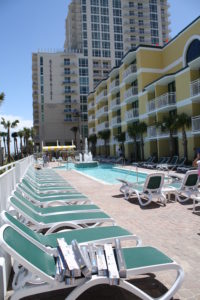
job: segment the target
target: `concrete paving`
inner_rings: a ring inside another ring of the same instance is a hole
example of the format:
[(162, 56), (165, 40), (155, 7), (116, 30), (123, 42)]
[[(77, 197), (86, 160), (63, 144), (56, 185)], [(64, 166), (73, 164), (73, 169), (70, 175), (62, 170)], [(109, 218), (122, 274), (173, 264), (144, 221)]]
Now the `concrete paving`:
[[(171, 201), (164, 207), (155, 202), (144, 208), (140, 207), (137, 200), (132, 198), (128, 201), (124, 200), (119, 191), (120, 184), (114, 185), (107, 185), (91, 179), (74, 171), (58, 170), (56, 171), (73, 185), (76, 189), (83, 193), (87, 196), (113, 218), (115, 219), (117, 224), (138, 235), (142, 240), (144, 245), (150, 245), (157, 248), (173, 259), (183, 267), (185, 274), (184, 282), (181, 288), (173, 299), (176, 300), (200, 300), (200, 209), (198, 214), (192, 214), (192, 204), (189, 200), (185, 205)], [(155, 278), (152, 274), (148, 274), (134, 281), (135, 284), (141, 287), (152, 296), (157, 297), (161, 296), (166, 289), (172, 284), (174, 277), (174, 272), (164, 272)], [(92, 299), (99, 300), (106, 299), (134, 300), (139, 298), (116, 287), (104, 286), (97, 286), (84, 293), (78, 300), (88, 300)], [(68, 293), (66, 290), (53, 293), (47, 293), (44, 295), (37, 295), (26, 299), (64, 299)], [(129, 246), (133, 245), (131, 241), (124, 243)]]

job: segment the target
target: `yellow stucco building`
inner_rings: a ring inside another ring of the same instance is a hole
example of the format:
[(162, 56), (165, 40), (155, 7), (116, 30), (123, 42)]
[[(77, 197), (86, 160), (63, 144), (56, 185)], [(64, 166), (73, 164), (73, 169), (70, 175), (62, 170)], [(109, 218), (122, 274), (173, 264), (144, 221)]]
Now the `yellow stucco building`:
[[(184, 112), (191, 118), (191, 125), (186, 130), (188, 145), (188, 157), (191, 161), (194, 156), (194, 148), (200, 147), (200, 16), (190, 24), (164, 46), (160, 47), (140, 45), (126, 53), (121, 62), (120, 66), (112, 69), (107, 78), (103, 79), (88, 96), (88, 113), (89, 135), (96, 134), (99, 138), (99, 132), (110, 129), (110, 136), (107, 148), (106, 153), (112, 156), (116, 155), (119, 147), (119, 143), (116, 136), (122, 132), (125, 132), (124, 151), (127, 159), (133, 159), (134, 155), (133, 139), (128, 135), (127, 129), (129, 125), (135, 122), (145, 122), (148, 128), (144, 134), (144, 152), (145, 158), (154, 153), (158, 153), (158, 157), (165, 156), (169, 156), (169, 131), (162, 131), (158, 125), (158, 121), (162, 123), (165, 116), (174, 116), (174, 118)], [(180, 157), (184, 155), (182, 141), (182, 130), (178, 129), (173, 131), (174, 154), (178, 154)], [(96, 146), (97, 154), (105, 154), (104, 140), (98, 138)], [(141, 141), (139, 135), (137, 138), (137, 146), (138, 157), (141, 157)]]

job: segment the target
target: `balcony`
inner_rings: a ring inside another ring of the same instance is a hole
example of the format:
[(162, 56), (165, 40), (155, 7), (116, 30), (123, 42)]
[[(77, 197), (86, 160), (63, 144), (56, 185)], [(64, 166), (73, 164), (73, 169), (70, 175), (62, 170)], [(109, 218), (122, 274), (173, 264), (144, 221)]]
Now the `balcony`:
[[(147, 138), (150, 140), (160, 139), (169, 138), (169, 131), (162, 131), (160, 127), (157, 128), (156, 126), (149, 126), (147, 129)], [(175, 131), (173, 135), (173, 136), (177, 136), (177, 132)]]
[(121, 108), (120, 107), (121, 102), (120, 101), (120, 97), (118, 97), (116, 98), (110, 102), (110, 109), (113, 110)]
[(101, 101), (106, 99), (107, 95), (107, 91), (105, 90), (101, 92), (96, 98), (96, 103), (100, 103)]
[(64, 76), (76, 76), (77, 74), (77, 72), (75, 71), (71, 71), (69, 72), (67, 71), (61, 74)]
[(68, 62), (66, 63), (62, 63), (61, 66), (68, 67), (75, 67), (78, 65), (76, 63), (72, 62)]
[(69, 84), (73, 85), (71, 84), (75, 84), (78, 83), (74, 80), (70, 80), (72, 81), (63, 81), (62, 84), (71, 85)]
[(95, 120), (95, 115), (89, 115), (88, 118), (88, 122), (96, 121)]
[(94, 109), (95, 103), (93, 102), (89, 102), (88, 105), (88, 110)]
[(127, 81), (128, 80), (130, 76), (129, 77), (130, 73), (132, 76), (134, 73), (135, 76), (133, 77), (136, 77), (137, 68), (136, 65), (132, 65), (128, 67), (123, 73), (123, 81)]
[(100, 109), (98, 111), (97, 109), (96, 116), (98, 119), (99, 117), (107, 114), (108, 112), (108, 106), (105, 106)]
[(106, 122), (100, 123), (102, 124), (97, 125), (97, 130), (98, 132), (101, 131), (105, 130), (109, 128), (109, 124), (107, 120)]
[(64, 92), (63, 93), (68, 95), (71, 94), (76, 94), (76, 91), (74, 90), (64, 90)]
[(174, 92), (170, 93), (168, 93), (164, 94), (157, 98), (152, 100), (147, 103), (147, 111), (150, 115), (150, 113), (155, 113), (161, 111), (168, 111), (176, 108), (176, 93)]
[(113, 127), (118, 126), (121, 124), (121, 117), (119, 116), (115, 116), (117, 117), (112, 118), (111, 122), (111, 126)]
[(95, 134), (95, 128), (89, 128), (89, 135)]
[(113, 80), (110, 85), (109, 90), (110, 93), (115, 91), (120, 88), (119, 87), (120, 82), (119, 79), (115, 79), (117, 80)]
[(200, 134), (200, 116), (195, 116), (197, 117), (192, 117), (192, 133), (195, 134)]
[(134, 121), (139, 118), (139, 112), (138, 108), (137, 108), (130, 110), (126, 112), (125, 117), (127, 122), (132, 121)]
[(192, 101), (195, 102), (199, 102), (200, 100), (200, 78), (190, 83), (190, 93), (191, 97), (193, 97)]
[(125, 91), (124, 96), (124, 100), (127, 102), (125, 103), (130, 103), (136, 100), (137, 100), (138, 88), (139, 87), (134, 86), (136, 87), (132, 87)]

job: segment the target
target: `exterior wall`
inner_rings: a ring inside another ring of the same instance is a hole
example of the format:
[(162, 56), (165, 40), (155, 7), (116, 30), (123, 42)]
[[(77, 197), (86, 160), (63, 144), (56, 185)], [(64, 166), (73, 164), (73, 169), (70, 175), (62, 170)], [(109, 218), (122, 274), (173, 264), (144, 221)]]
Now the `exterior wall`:
[[(101, 108), (108, 105), (109, 109), (109, 128), (111, 133), (110, 138), (110, 153), (113, 155), (117, 142), (114, 138), (118, 133), (123, 132), (127, 135), (124, 144), (124, 148), (126, 159), (133, 159), (134, 145), (133, 141), (127, 134), (128, 125), (137, 122), (146, 122), (147, 126), (147, 133), (144, 133), (144, 153), (146, 158), (150, 155), (157, 153), (158, 157), (165, 156), (169, 156), (169, 132), (164, 132), (154, 124), (162, 122), (165, 115), (186, 113), (191, 119), (191, 125), (186, 130), (188, 141), (188, 159), (192, 161), (194, 154), (194, 147), (199, 147), (200, 139), (200, 57), (191, 62), (185, 67), (183, 58), (186, 54), (185, 51), (200, 28), (200, 18), (176, 37), (173, 41), (162, 48), (147, 47), (143, 46), (129, 52), (123, 59), (120, 66), (112, 70), (106, 80), (107, 84), (108, 95), (105, 102), (101, 102)], [(182, 140), (182, 131), (178, 130), (174, 135), (174, 139), (178, 141), (175, 150), (180, 157), (184, 155)], [(102, 86), (97, 84), (94, 95), (95, 102), (102, 92)], [(94, 116), (96, 124), (100, 124), (106, 120), (99, 118), (95, 109)], [(112, 105), (117, 95), (121, 98), (116, 105)], [(99, 129), (96, 127), (94, 132), (98, 135)], [(119, 81), (118, 82), (114, 88), (115, 81)], [(96, 147), (101, 147), (101, 154), (103, 145)], [(133, 70), (127, 73), (130, 68)], [(93, 124), (89, 122), (89, 127)], [(133, 93), (137, 88), (137, 92)]]

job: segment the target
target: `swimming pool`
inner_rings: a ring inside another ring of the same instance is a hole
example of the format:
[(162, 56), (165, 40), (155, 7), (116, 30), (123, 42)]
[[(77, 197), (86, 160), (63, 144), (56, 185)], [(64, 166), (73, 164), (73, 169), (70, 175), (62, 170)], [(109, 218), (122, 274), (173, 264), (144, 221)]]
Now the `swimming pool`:
[(147, 174), (143, 173), (137, 173), (132, 170), (125, 170), (123, 169), (110, 164), (99, 164), (98, 167), (77, 169), (73, 163), (69, 163), (57, 168), (62, 169), (72, 169), (87, 176), (91, 177), (96, 180), (98, 180), (106, 184), (119, 184), (119, 181), (116, 179), (118, 178), (133, 182), (141, 181), (145, 181)]

